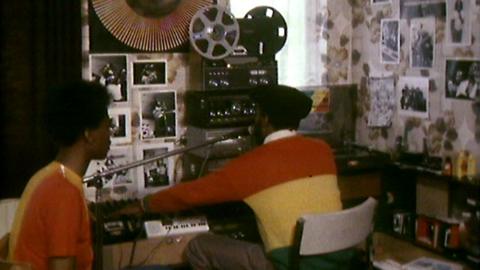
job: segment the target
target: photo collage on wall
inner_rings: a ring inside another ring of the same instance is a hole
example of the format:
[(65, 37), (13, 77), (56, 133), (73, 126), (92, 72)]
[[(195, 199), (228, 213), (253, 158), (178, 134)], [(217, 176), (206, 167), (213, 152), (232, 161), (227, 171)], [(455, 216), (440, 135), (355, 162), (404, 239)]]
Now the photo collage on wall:
[[(112, 103), (109, 109), (109, 115), (111, 119), (111, 150), (105, 160), (94, 160), (89, 165), (86, 176), (108, 171), (114, 168), (147, 158), (153, 158), (173, 149), (177, 134), (177, 93), (175, 89), (169, 88), (167, 81), (167, 60), (160, 55), (156, 56), (124, 54), (94, 53), (89, 55), (89, 79), (105, 86), (108, 90), (112, 98)], [(173, 183), (174, 157), (167, 157), (126, 170), (124, 172), (108, 175), (102, 178), (104, 196), (115, 199), (123, 199), (135, 197), (140, 197), (160, 189), (167, 187)], [(95, 200), (93, 187), (87, 187), (88, 200)]]
[[(400, 64), (400, 40), (408, 46), (406, 52), (410, 70), (405, 73), (410, 75), (393, 79), (389, 73), (376, 79), (373, 75), (368, 81), (370, 108), (368, 119), (368, 126), (388, 126), (391, 120), (392, 110), (401, 116), (416, 117), (424, 119), (429, 118), (430, 87), (429, 83), (430, 77), (423, 74), (429, 74), (428, 70), (444, 64), (445, 72), (444, 93), (444, 98), (462, 100), (473, 100), (480, 95), (480, 60), (471, 58), (447, 58), (445, 62), (439, 64), (435, 58), (438, 53), (436, 47), (439, 25), (444, 25), (444, 47), (463, 47), (472, 45), (472, 11), (479, 1), (474, 0), (425, 0), (379, 1), (371, 0), (372, 8), (382, 8), (386, 5), (391, 5), (393, 10), (398, 9), (392, 16), (381, 19), (379, 60), (381, 64), (394, 65)], [(412, 75), (412, 72), (421, 72), (418, 76)]]

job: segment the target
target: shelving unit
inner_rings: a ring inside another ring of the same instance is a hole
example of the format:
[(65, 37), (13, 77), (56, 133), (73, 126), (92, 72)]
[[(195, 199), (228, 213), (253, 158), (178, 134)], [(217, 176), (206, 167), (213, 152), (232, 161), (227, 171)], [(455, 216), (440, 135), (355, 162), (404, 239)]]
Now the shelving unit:
[[(480, 244), (478, 229), (473, 229), (471, 224), (468, 232), (470, 242), (465, 242), (464, 237), (458, 248), (446, 248), (444, 243), (445, 237), (451, 237), (446, 231), (450, 225), (456, 225), (467, 221), (468, 217), (480, 216), (480, 182), (478, 177), (470, 180), (441, 175), (437, 172), (419, 169), (414, 166), (405, 166), (401, 164), (395, 163), (385, 168), (382, 179), (382, 192), (376, 229), (380, 233), (386, 238), (396, 242), (403, 242), (410, 248), (420, 249), (436, 257), (470, 266), (476, 269), (479, 265), (476, 261), (478, 254), (473, 255), (474, 245), (477, 249)], [(418, 240), (420, 232), (418, 220), (427, 224), (427, 239), (433, 239), (432, 244), (424, 244)], [(477, 220), (471, 222), (478, 228), (479, 224)], [(399, 226), (409, 226), (408, 229), (399, 229)], [(406, 225), (408, 216), (410, 225)], [(455, 237), (460, 237), (458, 233)], [(402, 250), (397, 252), (407, 252)]]

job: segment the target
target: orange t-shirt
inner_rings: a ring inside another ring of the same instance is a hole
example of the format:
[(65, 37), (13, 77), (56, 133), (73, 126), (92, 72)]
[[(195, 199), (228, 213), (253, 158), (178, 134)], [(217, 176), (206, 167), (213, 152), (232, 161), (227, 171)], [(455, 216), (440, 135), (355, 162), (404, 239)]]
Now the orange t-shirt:
[(10, 237), (9, 260), (31, 263), (34, 270), (48, 270), (48, 257), (76, 257), (77, 270), (92, 269), (93, 254), (90, 229), (90, 222), (82, 186), (82, 178), (72, 171), (57, 162), (52, 162), (34, 175), (28, 183), (23, 193), (17, 210)]

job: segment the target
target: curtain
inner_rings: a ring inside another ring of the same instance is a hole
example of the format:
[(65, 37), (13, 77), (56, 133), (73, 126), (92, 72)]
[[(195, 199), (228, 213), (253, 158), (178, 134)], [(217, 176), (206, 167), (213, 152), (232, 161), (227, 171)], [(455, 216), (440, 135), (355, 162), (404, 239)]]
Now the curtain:
[(51, 86), (62, 82), (81, 78), (81, 23), (80, 0), (19, 0), (14, 1), (4, 0), (2, 4), (0, 21), (1, 33), (1, 79), (0, 83), (1, 103), (1, 141), (2, 173), (0, 184), (0, 198), (19, 197), (27, 181), (33, 173), (52, 159), (54, 154), (54, 148), (43, 131), (40, 121), (41, 101), (46, 89)]
[(285, 19), (287, 26), (287, 40), (284, 46), (276, 55), (276, 59), (278, 63), (279, 83), (298, 87), (322, 85), (322, 76), (325, 71), (324, 55), (326, 55), (327, 47), (327, 41), (323, 35), (326, 26), (327, 6), (327, 0), (306, 0), (302, 1), (294, 0), (230, 0), (229, 3), (233, 14), (238, 18), (242, 18), (250, 9), (260, 6), (269, 6), (275, 8)]

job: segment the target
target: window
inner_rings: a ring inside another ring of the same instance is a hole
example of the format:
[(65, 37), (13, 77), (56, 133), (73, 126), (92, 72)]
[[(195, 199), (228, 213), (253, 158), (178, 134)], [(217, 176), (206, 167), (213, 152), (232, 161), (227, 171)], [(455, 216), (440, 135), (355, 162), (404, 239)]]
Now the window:
[(326, 17), (327, 11), (327, 0), (308, 0), (304, 1), (286, 0), (230, 0), (230, 9), (233, 15), (237, 18), (243, 18), (247, 12), (256, 7), (261, 6), (268, 6), (272, 7), (282, 14), (287, 24), (287, 40), (284, 46), (276, 55), (276, 59), (278, 62), (279, 83), (299, 87), (317, 85), (322, 84), (322, 76), (325, 71), (325, 63), (323, 63), (321, 56), (326, 54), (327, 48), (327, 41), (322, 37), (322, 33), (325, 29), (323, 23), (319, 23), (319, 18)]

